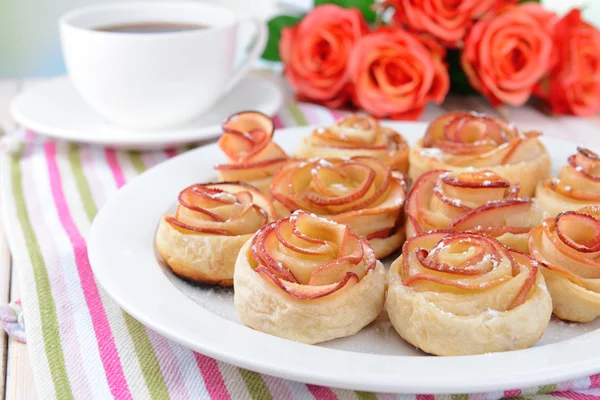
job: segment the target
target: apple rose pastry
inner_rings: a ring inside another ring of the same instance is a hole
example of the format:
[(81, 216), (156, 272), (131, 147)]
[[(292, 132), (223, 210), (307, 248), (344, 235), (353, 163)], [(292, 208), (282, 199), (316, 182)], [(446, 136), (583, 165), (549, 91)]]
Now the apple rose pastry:
[(541, 269), (553, 300), (554, 314), (559, 318), (570, 321), (579, 322), (588, 322), (600, 316), (600, 206), (588, 206), (576, 211), (567, 211), (545, 220), (542, 225), (531, 231), (529, 244), (530, 248), (530, 253), (541, 265)]
[(323, 157), (338, 158), (349, 158), (357, 156), (369, 156), (385, 162), (390, 168), (408, 172), (408, 143), (401, 135), (391, 129), (381, 126), (375, 118), (354, 114), (342, 119), (330, 127), (315, 129), (311, 135), (303, 140), (298, 147), (297, 156), (305, 158)]
[(277, 218), (271, 202), (254, 187), (240, 182), (224, 183), (196, 184), (185, 189), (178, 195), (179, 202), (175, 216), (163, 216), (160, 221), (156, 236), (156, 245), (159, 253), (168, 266), (179, 276), (199, 283), (232, 286), (235, 262), (238, 252), (245, 242), (258, 230), (270, 221)]
[(523, 133), (513, 125), (499, 118), (474, 113), (454, 112), (439, 117), (430, 124), (425, 135), (409, 152), (410, 170), (409, 174), (413, 181), (427, 171), (439, 169), (458, 171), (471, 168), (478, 169), (490, 169), (503, 177), (513, 184), (520, 184), (520, 196), (533, 196), (537, 183), (548, 176), (550, 172), (551, 160), (546, 149), (539, 139), (540, 133), (536, 132)]
[(395, 174), (382, 161), (368, 157), (355, 157), (350, 159), (312, 159), (305, 161), (288, 161), (280, 170), (273, 180), (272, 191), (273, 202), (280, 216), (288, 215), (295, 210), (305, 210), (335, 221), (341, 223), (350, 225), (355, 233), (365, 237), (369, 240), (378, 258), (383, 258), (399, 248), (405, 237), (403, 226), (404, 205), (406, 193), (406, 186), (404, 178), (401, 173)]
[(403, 247), (402, 255), (391, 265), (388, 276), (387, 311), (393, 325), (402, 338), (428, 353), (447, 356), (470, 355), (527, 348), (534, 344), (543, 334), (549, 322), (552, 311), (552, 301), (536, 261), (523, 253), (507, 248), (491, 236), (476, 233), (435, 231), (416, 236), (407, 240)]
[(234, 276), (235, 295), (234, 300), (239, 316), (244, 324), (262, 332), (305, 343), (316, 343), (354, 334), (375, 319), (383, 308), (385, 296), (385, 269), (377, 259), (368, 241), (352, 232), (349, 226), (330, 221), (302, 211), (297, 211), (289, 217), (268, 224), (243, 246), (237, 259)]
[(545, 213), (549, 216), (555, 216), (561, 212), (565, 211), (576, 210), (588, 205), (600, 205), (600, 159), (598, 155), (592, 151), (584, 148), (578, 148), (576, 154), (569, 157), (568, 164), (562, 167), (557, 178), (551, 178), (539, 183), (536, 193), (536, 195)]
[(528, 252), (528, 232), (542, 222), (541, 210), (536, 202), (528, 198), (518, 198), (519, 185), (513, 185), (493, 171), (485, 170), (474, 172), (451, 172), (435, 169), (424, 174), (416, 181), (408, 195), (406, 209), (406, 226), (407, 238), (432, 230), (447, 230), (485, 233), (494, 237), (507, 246), (524, 252)]
[(254, 186), (264, 193), (268, 195), (272, 179), (275, 173), (288, 158), (285, 152), (276, 144), (272, 142), (274, 131), (274, 124), (272, 119), (259, 112), (242, 112), (231, 116), (222, 126), (223, 134), (219, 140), (218, 145), (227, 157), (227, 163), (215, 165), (220, 181), (242, 181)]

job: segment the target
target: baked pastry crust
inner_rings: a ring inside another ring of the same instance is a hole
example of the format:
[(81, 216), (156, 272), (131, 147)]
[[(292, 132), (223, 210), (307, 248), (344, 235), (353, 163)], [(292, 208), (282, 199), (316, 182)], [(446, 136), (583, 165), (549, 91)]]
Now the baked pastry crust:
[(537, 183), (550, 175), (551, 159), (545, 147), (539, 139), (540, 132), (522, 132), (513, 125), (501, 119), (476, 113), (455, 112), (439, 117), (430, 124), (425, 136), (412, 147), (409, 153), (409, 176), (414, 181), (427, 171), (434, 170), (466, 171), (477, 169), (488, 169), (500, 175), (514, 185), (520, 184), (520, 196), (533, 196)]
[[(376, 258), (367, 241), (350, 232), (349, 227), (302, 212), (296, 212), (290, 217), (269, 224), (243, 246), (237, 259), (234, 276), (235, 295), (234, 300), (240, 319), (245, 325), (266, 333), (296, 341), (311, 344), (352, 335), (377, 318), (383, 307), (385, 295), (385, 268)], [(291, 233), (294, 228), (300, 232), (300, 236)]]
[(219, 140), (218, 144), (227, 157), (227, 163), (215, 165), (220, 181), (239, 181), (248, 183), (260, 190), (264, 194), (269, 195), (270, 187), (274, 174), (288, 158), (287, 154), (276, 144), (271, 141), (275, 131), (273, 120), (264, 114), (257, 112), (241, 112), (230, 117), (222, 126), (223, 134)]
[(352, 114), (340, 120), (328, 127), (319, 128), (313, 131), (311, 135), (302, 140), (297, 150), (297, 156), (303, 158), (350, 158), (358, 156), (366, 156), (376, 158), (384, 162), (393, 170), (398, 170), (408, 173), (408, 144), (405, 138), (394, 130), (382, 126), (375, 118), (356, 114)]
[(489, 235), (449, 232), (431, 232), (408, 239), (403, 248), (403, 253), (391, 266), (388, 275), (387, 312), (395, 329), (405, 340), (428, 353), (445, 356), (470, 355), (521, 349), (531, 346), (542, 336), (549, 322), (552, 309), (552, 302), (542, 275), (538, 270), (536, 262), (524, 254), (507, 248)]
[(530, 253), (540, 264), (549, 290), (553, 300), (554, 314), (561, 319), (576, 322), (589, 322), (600, 316), (600, 264), (597, 260), (600, 256), (600, 206), (589, 206), (578, 210), (560, 213), (555, 217), (546, 219), (543, 224), (530, 233)]
[(598, 155), (592, 151), (584, 148), (579, 147), (577, 153), (569, 157), (567, 165), (562, 167), (557, 178), (551, 178), (539, 183), (536, 192), (536, 196), (546, 216), (553, 217), (564, 211), (576, 210), (585, 206), (592, 205), (600, 205), (600, 159)]
[(193, 185), (180, 192), (178, 209), (175, 216), (161, 216), (155, 239), (157, 249), (162, 258), (175, 274), (181, 277), (198, 283), (225, 286), (233, 286), (233, 272), (238, 252), (245, 242), (263, 225), (277, 217), (270, 201), (255, 188), (239, 182)]
[(502, 243), (514, 249), (528, 253), (528, 232), (542, 222), (541, 209), (534, 199), (519, 197), (519, 185), (511, 185), (509, 181), (490, 170), (483, 170), (472, 172), (452, 172), (441, 170), (434, 170), (426, 173), (417, 179), (407, 197), (406, 214), (406, 226), (407, 238), (432, 230), (447, 230), (485, 233), (496, 238)]
[(337, 222), (350, 225), (355, 233), (365, 237), (370, 241), (378, 258), (383, 258), (399, 248), (404, 240), (404, 205), (406, 194), (406, 182), (402, 173), (392, 172), (382, 161), (369, 157), (355, 157), (351, 159), (328, 159), (290, 160), (285, 164), (274, 178), (271, 191), (274, 205), (280, 216), (288, 215), (295, 210), (304, 210)]

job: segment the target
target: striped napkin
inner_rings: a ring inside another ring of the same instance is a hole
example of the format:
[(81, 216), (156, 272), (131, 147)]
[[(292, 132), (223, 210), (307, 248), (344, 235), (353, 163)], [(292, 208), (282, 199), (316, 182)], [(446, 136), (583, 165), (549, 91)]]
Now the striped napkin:
[[(27, 330), (28, 348), (39, 398), (88, 399), (236, 399), (414, 399), (414, 395), (393, 395), (358, 392), (303, 384), (263, 375), (226, 364), (184, 348), (145, 327), (122, 310), (95, 282), (87, 257), (86, 238), (92, 221), (99, 209), (121, 186), (148, 168), (186, 150), (168, 150), (141, 154), (47, 140), (31, 132), (16, 132), (4, 139), (0, 161), (0, 193), (10, 246), (20, 281)], [(482, 394), (442, 396), (417, 395), (416, 399), (489, 400), (505, 397), (549, 398), (546, 393), (556, 392), (552, 396), (578, 400), (600, 398), (600, 378), (600, 374), (574, 381), (528, 389)], [(290, 104), (275, 117), (278, 126), (331, 123), (337, 116), (325, 108), (303, 104)]]

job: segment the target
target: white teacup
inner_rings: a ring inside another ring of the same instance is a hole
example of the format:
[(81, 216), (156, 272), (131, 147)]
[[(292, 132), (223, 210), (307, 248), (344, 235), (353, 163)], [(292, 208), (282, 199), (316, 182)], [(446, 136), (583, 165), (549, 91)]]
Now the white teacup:
[[(122, 3), (94, 6), (78, 9), (65, 14), (59, 21), (63, 53), (69, 76), (74, 86), (83, 98), (97, 113), (116, 125), (132, 129), (157, 130), (176, 126), (189, 122), (206, 111), (241, 79), (265, 48), (267, 31), (264, 23), (253, 18), (243, 22), (253, 22), (258, 37), (243, 63), (234, 68), (238, 22), (232, 12), (225, 8), (204, 3), (151, 3)], [(128, 33), (94, 30), (101, 27), (140, 23), (159, 23), (202, 25), (205, 29), (160, 33)]]

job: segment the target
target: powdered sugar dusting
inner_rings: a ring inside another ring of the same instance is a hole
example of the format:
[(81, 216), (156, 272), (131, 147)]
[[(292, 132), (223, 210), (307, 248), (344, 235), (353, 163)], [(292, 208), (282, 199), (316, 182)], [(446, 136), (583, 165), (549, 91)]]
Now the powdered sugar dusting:
[(420, 154), (425, 157), (441, 159), (443, 155), (443, 153), (440, 149), (436, 148), (425, 148), (421, 149)]
[(335, 165), (325, 159), (322, 158), (318, 160), (318, 164), (322, 167), (332, 167)]

